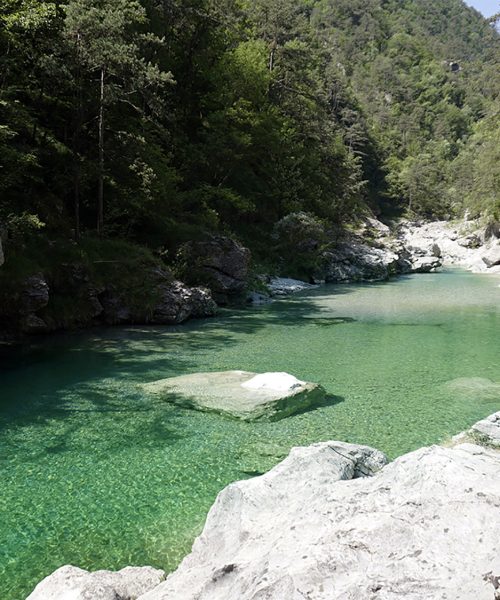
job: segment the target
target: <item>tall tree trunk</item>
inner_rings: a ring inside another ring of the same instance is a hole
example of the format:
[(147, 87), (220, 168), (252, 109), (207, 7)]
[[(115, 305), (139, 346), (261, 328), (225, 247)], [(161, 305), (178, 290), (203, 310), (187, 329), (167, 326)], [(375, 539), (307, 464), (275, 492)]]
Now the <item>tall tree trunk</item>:
[(76, 83), (76, 118), (75, 129), (73, 139), (74, 180), (74, 233), (75, 241), (79, 242), (80, 236), (80, 182), (81, 178), (80, 151), (80, 141), (83, 118), (82, 84), (81, 71), (80, 48), (80, 34), (77, 34), (76, 41), (76, 62), (77, 66)]
[(97, 230), (100, 236), (103, 232), (104, 216), (104, 93), (105, 73), (105, 69), (103, 65), (100, 72), (100, 92), (99, 115), (99, 124), (98, 122), (99, 136), (98, 144), (99, 148), (99, 169), (98, 192), (98, 205), (97, 226)]

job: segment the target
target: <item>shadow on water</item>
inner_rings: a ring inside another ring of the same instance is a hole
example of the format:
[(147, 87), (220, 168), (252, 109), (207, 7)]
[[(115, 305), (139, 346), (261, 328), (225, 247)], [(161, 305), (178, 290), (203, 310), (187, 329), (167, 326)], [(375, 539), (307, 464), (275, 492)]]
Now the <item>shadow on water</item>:
[[(151, 401), (145, 402), (142, 394), (134, 388), (134, 383), (199, 371), (199, 353), (207, 353), (240, 344), (242, 336), (252, 336), (265, 327), (295, 327), (310, 324), (324, 327), (353, 322), (350, 318), (320, 316), (324, 310), (315, 303), (318, 289), (309, 294), (295, 296), (263, 306), (230, 310), (224, 308), (216, 318), (193, 321), (177, 326), (128, 326), (53, 335), (36, 341), (30, 346), (12, 347), (0, 350), (0, 430), (33, 426), (40, 428), (49, 422), (75, 419), (77, 415), (129, 415), (141, 413), (145, 417), (136, 421), (143, 423), (159, 411), (158, 405)], [(151, 434), (174, 440), (180, 436), (181, 422), (176, 422), (174, 426), (166, 425), (167, 413), (161, 409), (162, 418), (148, 425)], [(69, 447), (62, 434), (51, 447), (53, 453), (62, 452)], [(327, 293), (346, 294), (351, 288), (336, 286), (335, 290), (329, 289)], [(140, 443), (141, 431), (133, 431), (127, 437), (131, 443), (132, 435), (136, 437), (133, 443)], [(78, 428), (78, 424), (68, 424), (67, 436), (71, 437)], [(23, 371), (23, 380), (15, 374), (18, 369)], [(34, 373), (33, 380), (29, 378), (30, 369)]]

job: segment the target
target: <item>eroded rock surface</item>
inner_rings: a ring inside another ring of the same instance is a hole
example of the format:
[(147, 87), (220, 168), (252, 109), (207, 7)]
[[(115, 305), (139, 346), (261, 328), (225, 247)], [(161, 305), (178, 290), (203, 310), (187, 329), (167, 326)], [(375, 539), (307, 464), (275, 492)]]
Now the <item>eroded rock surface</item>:
[[(384, 463), (383, 455), (369, 448), (333, 442), (294, 449), (285, 460), (263, 476), (230, 485), (220, 493), (208, 516), (203, 533), (195, 542), (191, 553), (168, 579), (139, 600), (330, 600), (472, 600), (494, 600), (494, 583), (500, 574), (500, 453), (470, 444), (449, 448), (435, 446), (410, 453), (377, 471)], [(356, 478), (374, 473), (372, 478)]]
[(353, 239), (337, 244), (335, 248), (323, 254), (325, 266), (325, 281), (330, 282), (337, 282), (341, 283), (361, 281), (379, 281), (387, 279), (398, 272), (398, 255), (390, 249), (382, 246), (378, 248), (353, 238)]
[(210, 289), (215, 300), (221, 304), (227, 304), (239, 300), (244, 300), (243, 296), (247, 285), (251, 255), (249, 250), (231, 238), (216, 236), (206, 241), (195, 241), (185, 244), (179, 253), (183, 278), (189, 283), (206, 285)]
[(278, 420), (297, 412), (312, 407), (325, 399), (325, 390), (319, 385), (301, 381), (286, 373), (272, 373), (258, 374), (242, 371), (225, 371), (210, 373), (200, 373), (164, 379), (143, 385), (142, 389), (148, 393), (153, 394), (177, 405), (202, 411), (216, 412), (231, 417), (248, 421), (263, 420)]
[(28, 596), (27, 600), (135, 600), (141, 595), (154, 588), (165, 579), (165, 572), (151, 567), (127, 567), (117, 572), (103, 571), (90, 572), (70, 565), (66, 565), (58, 569), (38, 584), (33, 592)]

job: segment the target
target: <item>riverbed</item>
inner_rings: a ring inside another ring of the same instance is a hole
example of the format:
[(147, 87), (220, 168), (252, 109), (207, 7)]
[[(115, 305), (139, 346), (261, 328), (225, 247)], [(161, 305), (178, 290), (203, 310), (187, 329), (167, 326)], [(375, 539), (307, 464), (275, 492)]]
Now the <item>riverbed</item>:
[[(190, 548), (217, 493), (229, 482), (262, 473), (284, 457), (292, 446), (334, 439), (370, 445), (385, 451), (391, 458), (425, 445), (439, 443), (500, 408), (500, 393), (479, 379), (500, 382), (500, 278), (457, 271), (409, 276), (385, 283), (325, 286), (258, 308), (222, 312), (219, 317), (175, 327), (154, 328), (136, 327), (116, 328), (40, 339), (30, 349), (14, 350), (0, 360), (0, 599), (21, 600), (46, 574), (67, 563), (90, 569), (150, 564), (171, 571)], [(173, 375), (230, 369), (254, 371), (286, 371), (301, 379), (321, 383), (330, 394), (322, 406), (275, 423), (243, 423), (212, 414), (181, 409), (145, 395), (138, 385)]]

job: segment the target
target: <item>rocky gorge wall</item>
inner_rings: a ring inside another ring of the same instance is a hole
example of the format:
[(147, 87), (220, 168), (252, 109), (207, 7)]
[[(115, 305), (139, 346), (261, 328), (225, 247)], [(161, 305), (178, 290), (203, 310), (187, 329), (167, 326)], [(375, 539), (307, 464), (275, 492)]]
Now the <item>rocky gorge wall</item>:
[[(268, 301), (273, 295), (285, 295), (318, 283), (344, 283), (366, 281), (382, 281), (401, 274), (431, 272), (443, 266), (460, 266), (479, 272), (500, 273), (500, 228), (482, 227), (475, 221), (452, 224), (445, 222), (428, 223), (401, 221), (390, 227), (373, 218), (366, 218), (356, 230), (337, 233), (334, 240), (321, 244), (317, 239), (302, 239), (289, 253), (314, 253), (305, 282), (285, 278), (293, 272), (284, 255), (280, 270), (281, 278), (269, 275), (253, 276), (250, 251), (235, 240), (220, 236), (185, 244), (179, 252), (175, 276), (166, 266), (152, 265), (120, 266), (120, 261), (96, 261), (107, 264), (103, 275), (96, 277), (95, 270), (80, 261), (61, 262), (55, 270), (30, 272), (13, 286), (3, 286), (0, 290), (0, 335), (39, 334), (59, 330), (101, 325), (130, 324), (179, 324), (190, 318), (210, 317), (216, 313), (217, 305), (230, 305)], [(0, 266), (3, 255), (0, 248)]]

